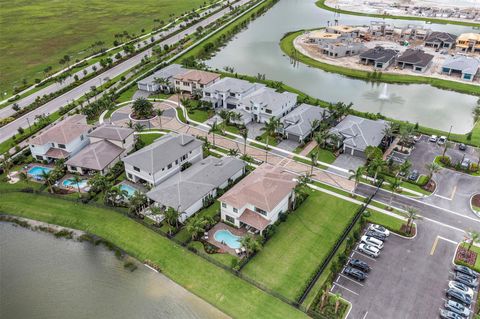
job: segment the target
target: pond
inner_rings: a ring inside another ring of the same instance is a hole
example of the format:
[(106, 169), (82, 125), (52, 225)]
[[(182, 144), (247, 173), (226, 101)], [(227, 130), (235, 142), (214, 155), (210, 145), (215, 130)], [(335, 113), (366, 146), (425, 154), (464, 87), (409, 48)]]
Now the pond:
[(190, 319), (213, 318), (229, 318), (223, 313), (170, 280), (138, 263), (138, 269), (132, 272), (123, 268), (123, 262), (117, 259), (112, 252), (100, 246), (63, 239), (56, 239), (53, 235), (29, 230), (0, 222), (0, 317), (5, 319), (28, 318), (32, 319), (77, 318), (127, 319), (136, 318), (179, 318)]
[[(280, 81), (317, 98), (332, 102), (342, 101), (347, 103), (352, 102), (357, 110), (375, 113), (379, 112), (386, 116), (448, 131), (452, 125), (452, 132), (463, 133), (470, 131), (473, 125), (471, 111), (478, 98), (470, 95), (435, 88), (428, 85), (408, 85), (388, 84), (387, 93), (392, 98), (386, 99), (380, 98), (384, 88), (383, 84), (373, 84), (317, 69), (301, 64), (293, 65), (288, 57), (284, 55), (279, 46), (279, 42), (285, 33), (301, 29), (323, 27), (337, 19), (340, 24), (362, 25), (368, 24), (375, 19), (368, 17), (340, 15), (318, 8), (315, 4), (315, 0), (281, 0), (275, 6), (251, 23), (247, 29), (240, 33), (225, 47), (206, 63), (211, 67), (222, 69), (226, 66), (233, 67), (236, 73), (254, 75), (265, 74), (268, 79)], [(450, 25), (428, 24), (428, 27), (438, 31), (446, 31), (457, 34), (465, 32), (478, 32), (469, 27)], [(398, 25), (414, 24), (425, 25), (422, 21), (387, 20), (385, 21)]]

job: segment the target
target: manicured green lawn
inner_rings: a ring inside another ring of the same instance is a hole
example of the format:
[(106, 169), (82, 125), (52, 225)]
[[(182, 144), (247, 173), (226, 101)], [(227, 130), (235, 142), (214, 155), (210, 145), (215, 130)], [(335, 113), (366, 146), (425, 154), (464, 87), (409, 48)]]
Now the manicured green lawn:
[[(294, 48), (293, 42), (296, 37), (302, 34), (304, 30), (289, 33), (281, 39), (280, 46), (283, 52), (294, 59), (310, 66), (322, 69), (328, 72), (338, 73), (346, 76), (368, 80), (370, 72), (343, 67), (318, 61), (307, 56), (301, 53)], [(429, 84), (435, 87), (457, 91), (463, 93), (475, 95), (480, 95), (480, 86), (441, 79), (422, 76), (392, 74), (382, 73), (379, 82), (415, 84)]]
[(317, 159), (319, 162), (323, 162), (328, 164), (332, 164), (335, 160), (336, 158), (333, 152), (329, 150), (316, 148), (310, 152), (307, 157), (309, 157), (312, 152), (317, 152)]
[(288, 216), (288, 220), (278, 226), (275, 234), (266, 244), (264, 248), (250, 261), (242, 271), (247, 275), (288, 298), (295, 299), (303, 290), (307, 282), (324, 259), (357, 210), (357, 205), (317, 191), (310, 191), (310, 195), (304, 203), (293, 213)]
[(97, 0), (85, 1), (21, 0), (23, 1), (2, 1), (0, 14), (0, 46), (2, 53), (2, 58), (0, 62), (0, 74), (2, 74), (0, 85), (0, 92), (11, 91), (14, 84), (20, 85), (23, 78), (33, 84), (33, 78), (43, 78), (43, 69), (47, 66), (51, 66), (55, 69), (59, 69), (67, 65), (61, 66), (58, 61), (66, 54), (70, 55), (72, 61), (83, 58), (92, 52), (89, 48), (96, 40), (105, 42), (104, 47), (111, 47), (115, 39), (114, 35), (126, 31), (130, 34), (140, 35), (143, 28), (147, 32), (151, 31), (154, 24), (153, 19), (159, 19), (167, 23), (171, 14), (179, 15), (203, 4), (203, 0), (180, 1), (174, 0), (148, 0), (140, 2), (124, 0), (114, 1)]
[(223, 264), (228, 267), (232, 267), (233, 260), (237, 260), (237, 261), (241, 260), (239, 258), (228, 253), (222, 253), (208, 254), (204, 249), (204, 247), (202, 243), (198, 241), (194, 241), (188, 244), (188, 246), (196, 249), (200, 252), (207, 255), (217, 261)]
[(405, 221), (373, 210), (369, 210), (369, 211), (371, 215), (367, 219), (369, 222), (382, 225), (388, 229), (394, 231), (398, 233), (400, 233), (402, 225), (405, 224)]
[(385, 18), (389, 19), (410, 20), (425, 21), (430, 23), (447, 24), (451, 24), (471, 26), (480, 26), (480, 24), (473, 22), (451, 21), (452, 20), (423, 17), (407, 16), (384, 15), (382, 14), (375, 14), (359, 12), (345, 10), (333, 8), (325, 4), (326, 0), (320, 0), (315, 3), (319, 8), (347, 15), (366, 16), (385, 19)]
[(194, 121), (202, 123), (204, 122), (214, 115), (214, 111), (212, 110), (189, 109), (188, 109), (187, 108), (189, 118)]
[(138, 135), (140, 140), (144, 142), (145, 144), (145, 146), (152, 144), (154, 141), (164, 135), (165, 134), (144, 134)]
[[(201, 210), (196, 214), (203, 217), (212, 217), (216, 215), (220, 210), (220, 203), (216, 200), (215, 203), (208, 207)], [(187, 231), (185, 227), (184, 227), (173, 237), (178, 240), (185, 243), (186, 242), (190, 239), (190, 235)]]
[(258, 289), (228, 272), (217, 267), (176, 244), (122, 215), (111, 210), (98, 208), (32, 194), (16, 193), (1, 194), (0, 211), (14, 215), (30, 218), (67, 227), (83, 230), (99, 236), (124, 249), (127, 253), (141, 261), (150, 260), (159, 266), (163, 273), (190, 291), (201, 297), (232, 317), (241, 318), (306, 318), (305, 314)]

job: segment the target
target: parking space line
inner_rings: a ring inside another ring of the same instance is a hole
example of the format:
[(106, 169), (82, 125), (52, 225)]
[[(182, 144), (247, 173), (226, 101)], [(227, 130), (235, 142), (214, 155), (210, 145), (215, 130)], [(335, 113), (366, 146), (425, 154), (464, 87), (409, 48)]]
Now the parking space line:
[(440, 239), (446, 241), (455, 245), (456, 245), (459, 243), (455, 241), (441, 236), (436, 236)]
[(363, 287), (364, 285), (346, 276), (342, 274), (339, 274), (339, 278), (341, 276), (343, 278), (348, 279), (348, 280), (353, 282)]
[(368, 313), (368, 310), (363, 317), (362, 319), (365, 319), (367, 317)]
[(438, 244), (439, 236), (436, 237), (431, 250), (430, 253), (430, 255), (433, 255), (435, 251), (437, 244)]
[(333, 286), (337, 286), (358, 296), (359, 294), (355, 292), (354, 291), (347, 288), (337, 283), (334, 283)]
[(364, 257), (369, 259), (370, 260), (375, 261), (377, 260), (359, 251), (355, 250), (355, 254), (356, 253)]
[(447, 200), (451, 201), (452, 199), (453, 198), (449, 198), (441, 195), (435, 194), (434, 195), (434, 196)]

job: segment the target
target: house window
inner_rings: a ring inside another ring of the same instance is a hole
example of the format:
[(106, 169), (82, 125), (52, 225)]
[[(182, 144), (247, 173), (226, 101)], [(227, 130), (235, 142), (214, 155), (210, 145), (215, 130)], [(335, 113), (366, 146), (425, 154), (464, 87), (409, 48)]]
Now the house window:
[(75, 171), (78, 169), (74, 166), (70, 166), (71, 171), (72, 170), (76, 170)]
[(38, 160), (43, 160), (43, 157), (39, 155), (37, 155), (36, 158)]
[(63, 144), (58, 144), (58, 147), (62, 149), (65, 149), (67, 147)]
[(222, 203), (222, 207), (225, 208), (227, 207), (227, 204), (226, 203)]
[(259, 208), (255, 207), (255, 212), (256, 212), (262, 215), (266, 216), (267, 214), (267, 212)]
[(250, 110), (250, 107), (245, 107), (246, 110)]
[(128, 172), (127, 176), (129, 179), (133, 179), (132, 175), (129, 173)]
[(140, 169), (139, 168), (134, 166), (134, 168), (133, 166), (134, 171), (140, 172)]
[(234, 213), (238, 213), (238, 209), (237, 208), (233, 208), (233, 211)]
[(178, 85), (180, 84), (180, 81), (179, 82), (178, 80), (174, 82)]
[[(272, 110), (268, 109), (267, 109), (264, 111), (268, 114), (272, 114)], [(282, 108), (283, 108), (283, 107), (282, 106)]]
[(171, 163), (167, 166), (167, 170), (168, 169), (172, 168), (172, 163)]
[(232, 97), (235, 97), (235, 93), (230, 93), (231, 98)]
[(225, 218), (227, 222), (231, 223), (235, 223), (235, 219), (232, 217), (228, 215), (225, 215)]
[(212, 95), (210, 93), (206, 92), (205, 91), (205, 96), (211, 97), (210, 96)]

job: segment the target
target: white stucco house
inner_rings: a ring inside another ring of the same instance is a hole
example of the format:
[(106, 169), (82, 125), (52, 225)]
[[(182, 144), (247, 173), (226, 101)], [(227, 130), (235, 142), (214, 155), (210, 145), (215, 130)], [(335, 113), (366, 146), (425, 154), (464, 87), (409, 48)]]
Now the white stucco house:
[(187, 72), (178, 74), (173, 77), (174, 83), (174, 88), (182, 92), (186, 92), (192, 94), (196, 92), (201, 92), (205, 88), (220, 80), (220, 75), (216, 73), (206, 71), (198, 70), (188, 70)]
[(243, 179), (222, 196), (219, 199), (221, 206), (221, 219), (224, 221), (237, 227), (245, 227), (261, 233), (270, 225), (276, 222), (280, 213), (284, 213), (288, 211), (294, 200), (294, 189), (297, 183), (293, 174), (286, 171), (281, 167), (264, 163)]
[(156, 186), (167, 179), (180, 171), (183, 164), (187, 162), (195, 163), (203, 159), (203, 152), (202, 150), (203, 142), (190, 135), (184, 134), (177, 134), (172, 132), (163, 136), (144, 148), (123, 158), (127, 178), (133, 182), (147, 183), (152, 186)]
[(88, 134), (92, 127), (87, 124), (86, 116), (78, 114), (67, 118), (43, 132), (29, 141), (29, 147), (33, 157), (37, 160), (44, 160), (49, 161), (61, 159), (68, 159), (77, 153), (87, 145), (89, 144)]
[(183, 222), (188, 218), (204, 207), (206, 201), (214, 199), (217, 195), (217, 190), (225, 188), (233, 183), (245, 173), (245, 164), (243, 161), (233, 157), (228, 157), (218, 158), (209, 156), (183, 171), (178, 173), (161, 183), (146, 194), (149, 199), (153, 201), (156, 205), (165, 209), (170, 208), (177, 210), (180, 214), (179, 221)]
[(150, 92), (165, 91), (172, 91), (174, 88), (174, 82), (173, 77), (185, 73), (189, 70), (178, 64), (171, 64), (157, 71), (151, 75), (137, 82), (137, 86), (139, 90)]

